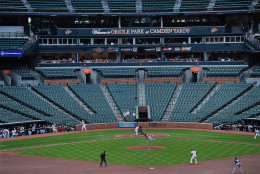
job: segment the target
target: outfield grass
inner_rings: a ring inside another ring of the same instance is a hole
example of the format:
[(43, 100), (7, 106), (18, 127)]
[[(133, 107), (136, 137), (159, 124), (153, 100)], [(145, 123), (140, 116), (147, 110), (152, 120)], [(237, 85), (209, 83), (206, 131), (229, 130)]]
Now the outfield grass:
[[(25, 155), (41, 156), (50, 157), (71, 159), (100, 162), (99, 155), (106, 149), (108, 163), (131, 165), (171, 165), (184, 163), (188, 163), (190, 159), (190, 151), (193, 147), (198, 153), (198, 160), (201, 161), (231, 157), (256, 154), (260, 154), (260, 139), (253, 140), (253, 136), (245, 135), (230, 134), (209, 132), (200, 131), (168, 129), (152, 129), (143, 130), (147, 133), (153, 133), (168, 134), (170, 137), (159, 137), (154, 141), (150, 141), (148, 145), (162, 146), (166, 146), (166, 149), (152, 150), (132, 150), (126, 149), (124, 147), (145, 145), (147, 141), (143, 138), (134, 137), (132, 138), (115, 138), (115, 135), (124, 134), (133, 134), (135, 130), (114, 130), (108, 131), (88, 132), (84, 133), (63, 135), (48, 137), (35, 138), (31, 139), (0, 142), (0, 150), (20, 148), (45, 145), (51, 145), (52, 146), (37, 147), (15, 150)], [(70, 143), (68, 144), (52, 145), (50, 144), (58, 144), (59, 143)], [(186, 139), (178, 139), (180, 138), (188, 138)], [(98, 140), (96, 141), (88, 141), (90, 140)], [(216, 142), (218, 141), (226, 141), (224, 142)], [(211, 141), (204, 141), (206, 140), (213, 140)], [(243, 143), (250, 143), (248, 144), (241, 144)]]

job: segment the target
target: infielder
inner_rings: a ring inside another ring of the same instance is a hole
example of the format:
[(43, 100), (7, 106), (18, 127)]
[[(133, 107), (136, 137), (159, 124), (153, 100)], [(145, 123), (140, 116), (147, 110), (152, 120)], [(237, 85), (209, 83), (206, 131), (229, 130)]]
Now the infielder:
[(196, 160), (197, 156), (197, 152), (195, 150), (191, 149), (191, 157), (190, 164), (192, 164), (194, 158), (196, 165), (197, 163), (197, 158)]
[(145, 137), (147, 140), (147, 144), (145, 145), (148, 145), (149, 141), (152, 140), (156, 140), (154, 139), (149, 136), (148, 137), (145, 133)]
[(135, 127), (136, 137), (138, 135), (139, 125), (137, 125), (136, 129)]
[(260, 136), (259, 131), (257, 128), (255, 131), (255, 135), (254, 139), (256, 139), (257, 136)]
[(234, 161), (235, 165), (235, 166), (232, 173), (234, 173), (236, 168), (239, 167), (240, 168), (240, 172), (243, 173), (243, 170), (242, 170), (240, 161), (239, 161), (236, 157)]
[(82, 132), (84, 128), (86, 132), (87, 131), (85, 122), (84, 121), (83, 119), (81, 123), (82, 125)]

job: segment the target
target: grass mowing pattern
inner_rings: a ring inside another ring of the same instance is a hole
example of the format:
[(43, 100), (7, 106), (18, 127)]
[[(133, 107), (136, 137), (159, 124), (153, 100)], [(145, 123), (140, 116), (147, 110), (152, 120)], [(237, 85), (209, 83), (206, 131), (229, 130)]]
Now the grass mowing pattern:
[[(78, 160), (93, 161), (99, 162), (99, 156), (105, 149), (107, 152), (107, 157), (108, 163), (131, 165), (171, 165), (184, 163), (188, 163), (190, 159), (190, 151), (193, 147), (198, 153), (198, 161), (202, 161), (216, 159), (238, 156), (257, 154), (260, 152), (260, 139), (253, 140), (253, 136), (218, 133), (198, 131), (184, 130), (154, 129), (156, 130), (147, 130), (143, 131), (147, 133), (157, 133), (168, 134), (172, 137), (188, 138), (221, 141), (230, 141), (228, 142), (224, 142), (204, 141), (198, 140), (157, 137), (155, 141), (150, 141), (148, 145), (162, 146), (166, 146), (166, 149), (152, 150), (133, 150), (125, 149), (125, 147), (134, 146), (145, 145), (147, 141), (143, 138), (125, 138), (107, 139), (110, 138), (114, 138), (116, 135), (130, 133), (134, 134), (134, 130), (118, 130), (108, 131), (90, 132), (78, 134), (60, 135), (62, 136), (36, 138), (24, 140), (18, 140), (0, 143), (0, 149), (8, 149), (20, 147), (28, 147), (40, 145), (75, 142), (79, 143), (65, 144), (17, 150), (22, 154), (37, 156), (41, 156), (72, 159)], [(245, 144), (229, 143), (230, 142), (253, 143), (258, 145)], [(78, 142), (81, 141), (86, 141), (88, 140), (100, 140), (98, 141)]]

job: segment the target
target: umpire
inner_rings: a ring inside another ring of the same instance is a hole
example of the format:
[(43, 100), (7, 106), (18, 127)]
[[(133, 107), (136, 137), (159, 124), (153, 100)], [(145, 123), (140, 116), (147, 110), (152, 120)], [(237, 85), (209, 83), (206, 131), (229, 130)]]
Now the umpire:
[(107, 167), (106, 156), (105, 150), (100, 156), (101, 160), (100, 165), (101, 168), (103, 161), (105, 162), (105, 167)]

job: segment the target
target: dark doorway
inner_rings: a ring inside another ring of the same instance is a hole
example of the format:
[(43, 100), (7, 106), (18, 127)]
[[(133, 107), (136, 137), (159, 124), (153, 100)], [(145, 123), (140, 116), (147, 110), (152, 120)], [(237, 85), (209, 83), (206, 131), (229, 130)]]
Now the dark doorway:
[(198, 73), (192, 72), (192, 82), (195, 83), (197, 82), (197, 77)]

